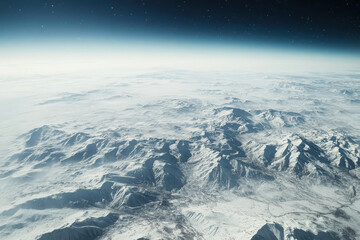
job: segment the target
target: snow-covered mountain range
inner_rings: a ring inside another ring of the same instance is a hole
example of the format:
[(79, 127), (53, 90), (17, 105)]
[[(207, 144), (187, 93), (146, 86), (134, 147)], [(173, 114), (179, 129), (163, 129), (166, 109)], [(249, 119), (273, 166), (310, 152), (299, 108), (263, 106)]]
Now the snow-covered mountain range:
[[(355, 72), (339, 74), (321, 73), (309, 73), (301, 75), (273, 74), (206, 73), (200, 72), (170, 71), (138, 75), (118, 75), (83, 77), (66, 81), (69, 76), (34, 76), (30, 79), (32, 91), (17, 88), (16, 81), (3, 79), (11, 94), (3, 94), (1, 106), (9, 111), (1, 121), (2, 125), (0, 175), (1, 206), (0, 211), (0, 239), (250, 239), (254, 240), (311, 239), (329, 240), (336, 239), (360, 239), (360, 106), (360, 74)], [(47, 92), (38, 87), (45, 85)]]

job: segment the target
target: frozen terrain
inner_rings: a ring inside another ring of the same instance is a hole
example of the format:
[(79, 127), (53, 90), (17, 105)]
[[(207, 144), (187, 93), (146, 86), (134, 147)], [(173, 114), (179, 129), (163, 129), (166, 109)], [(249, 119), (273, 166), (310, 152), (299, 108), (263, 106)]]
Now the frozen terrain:
[(0, 143), (1, 147), (0, 176), (0, 239), (56, 239), (226, 239), (281, 240), (286, 239), (311, 240), (360, 239), (360, 71), (339, 72), (328, 70), (318, 72), (276, 73), (177, 71), (147, 71), (143, 73), (101, 74), (0, 75)]

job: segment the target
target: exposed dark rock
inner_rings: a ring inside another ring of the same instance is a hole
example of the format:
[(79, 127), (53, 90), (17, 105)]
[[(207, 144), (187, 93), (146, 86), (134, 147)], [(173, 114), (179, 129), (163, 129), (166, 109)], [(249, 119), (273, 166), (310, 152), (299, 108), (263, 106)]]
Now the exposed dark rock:
[(279, 224), (277, 223), (269, 224), (270, 223), (266, 224), (260, 229), (258, 231), (251, 239), (252, 240), (284, 240), (284, 230), (282, 226)]
[(292, 236), (293, 236), (295, 240), (341, 240), (340, 236), (337, 233), (333, 232), (327, 232), (319, 231), (317, 235), (309, 231), (305, 231), (300, 229), (295, 229), (293, 232)]
[(98, 218), (89, 218), (85, 220), (80, 222), (76, 222), (72, 224), (68, 227), (57, 229), (51, 232), (41, 235), (37, 240), (93, 240), (97, 239), (104, 233), (106, 228), (114, 224), (118, 219), (118, 215), (110, 213), (107, 216)]

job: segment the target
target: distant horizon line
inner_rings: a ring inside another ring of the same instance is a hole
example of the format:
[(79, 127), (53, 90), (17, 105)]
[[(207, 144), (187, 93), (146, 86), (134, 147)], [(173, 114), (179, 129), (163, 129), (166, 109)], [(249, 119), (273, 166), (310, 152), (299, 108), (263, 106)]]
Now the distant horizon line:
[(269, 40), (261, 37), (245, 38), (217, 37), (202, 35), (193, 35), (187, 34), (183, 35), (175, 33), (163, 32), (130, 32), (126, 31), (122, 32), (110, 33), (107, 31), (99, 31), (95, 32), (85, 31), (80, 32), (74, 31), (69, 31), (63, 32), (59, 31), (53, 32), (41, 32), (16, 31), (14, 30), (0, 36), (0, 50), (5, 47), (7, 49), (12, 46), (19, 46), (54, 45), (70, 46), (83, 45), (93, 45), (102, 43), (115, 45), (129, 43), (149, 46), (150, 45), (157, 45), (172, 46), (176, 47), (181, 46), (187, 46), (192, 47), (197, 46), (200, 48), (211, 47), (236, 48), (248, 48), (252, 49), (284, 51), (300, 51), (302, 52), (330, 54), (339, 55), (360, 56), (360, 47), (355, 47), (349, 44), (341, 46), (330, 43), (323, 45), (315, 42), (311, 44), (303, 42), (299, 42), (289, 43), (289, 41), (274, 39)]

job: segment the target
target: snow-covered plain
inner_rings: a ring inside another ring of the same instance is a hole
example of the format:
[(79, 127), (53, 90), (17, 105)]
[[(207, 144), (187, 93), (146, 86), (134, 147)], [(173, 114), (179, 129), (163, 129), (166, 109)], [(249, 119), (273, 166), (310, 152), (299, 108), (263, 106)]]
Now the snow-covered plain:
[(231, 71), (149, 70), (129, 73), (113, 72), (104, 73), (12, 74), (1, 76), (0, 121), (1, 160), (0, 169), (0, 239), (231, 239), (360, 239), (360, 112), (360, 72), (356, 69), (341, 72), (330, 69), (317, 72), (303, 71), (291, 73)]

